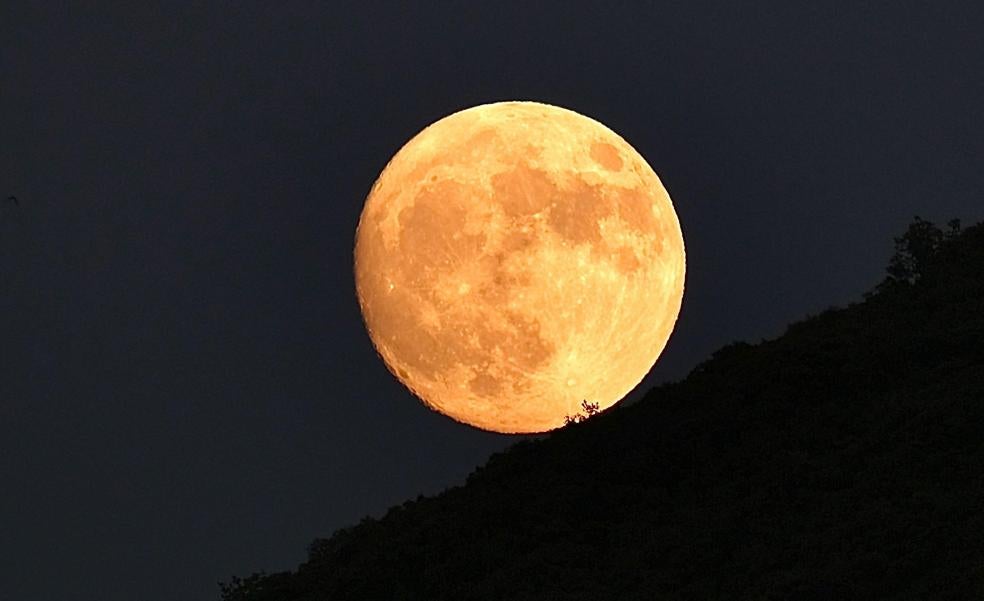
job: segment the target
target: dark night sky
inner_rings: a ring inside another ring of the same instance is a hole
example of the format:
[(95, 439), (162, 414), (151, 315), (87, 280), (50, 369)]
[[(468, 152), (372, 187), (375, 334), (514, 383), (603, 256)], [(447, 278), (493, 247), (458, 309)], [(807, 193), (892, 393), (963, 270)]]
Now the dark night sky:
[(983, 18), (977, 2), (822, 3), (695, 1), (613, 8), (602, 2), (374, 3), (359, 2), (203, 3), (100, 9), (8, 0), (0, 7), (0, 195), (17, 194), (21, 207), (3, 206), (0, 222), (0, 597), (21, 600), (159, 601), (216, 599), (218, 579), (296, 566), (310, 541), (406, 499), (460, 483), (477, 464), (515, 439), (464, 427), (423, 408), (389, 376), (365, 334), (354, 295), (350, 249), (365, 193), (393, 153), (422, 127), (458, 109), (497, 100), (530, 99), (565, 106), (604, 122), (634, 145), (662, 177), (680, 216), (688, 249), (688, 281), (681, 320), (664, 356), (642, 387), (681, 377), (713, 350), (729, 341), (777, 336), (794, 318), (857, 299), (880, 278), (895, 236), (917, 214), (939, 221), (955, 216), (972, 223), (984, 219)]

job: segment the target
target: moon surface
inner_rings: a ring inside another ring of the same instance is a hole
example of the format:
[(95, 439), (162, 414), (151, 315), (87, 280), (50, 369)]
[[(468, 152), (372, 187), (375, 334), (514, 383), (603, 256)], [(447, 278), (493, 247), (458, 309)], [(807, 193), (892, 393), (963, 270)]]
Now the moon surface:
[(608, 409), (633, 389), (649, 371), (667, 344), (682, 303), (686, 256), (680, 225), (667, 192), (651, 167), (624, 139), (597, 121), (563, 108), (535, 102), (502, 102), (468, 108), (439, 120), (411, 139), (389, 162), (369, 192), (358, 226), (354, 253), (356, 290), (369, 336), (389, 370), (430, 408), (477, 428), (506, 433), (539, 433), (565, 425), (565, 417), (580, 413), (582, 399)]

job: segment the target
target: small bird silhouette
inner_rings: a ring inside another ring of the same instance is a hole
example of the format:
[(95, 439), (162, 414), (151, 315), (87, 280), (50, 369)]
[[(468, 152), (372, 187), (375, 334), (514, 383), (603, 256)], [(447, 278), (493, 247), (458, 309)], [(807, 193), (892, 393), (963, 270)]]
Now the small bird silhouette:
[(19, 202), (16, 196), (11, 195), (7, 198), (8, 202), (10, 202), (17, 206), (19, 206)]

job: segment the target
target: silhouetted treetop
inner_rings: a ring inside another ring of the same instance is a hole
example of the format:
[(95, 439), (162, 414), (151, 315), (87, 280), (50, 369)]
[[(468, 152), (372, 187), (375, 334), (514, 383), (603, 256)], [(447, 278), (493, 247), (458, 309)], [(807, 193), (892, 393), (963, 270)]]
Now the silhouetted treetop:
[(911, 284), (920, 278), (932, 265), (944, 243), (955, 238), (960, 232), (960, 220), (954, 219), (948, 223), (948, 229), (944, 231), (931, 222), (916, 216), (903, 235), (895, 238), (895, 252), (886, 268), (889, 285), (900, 283)]

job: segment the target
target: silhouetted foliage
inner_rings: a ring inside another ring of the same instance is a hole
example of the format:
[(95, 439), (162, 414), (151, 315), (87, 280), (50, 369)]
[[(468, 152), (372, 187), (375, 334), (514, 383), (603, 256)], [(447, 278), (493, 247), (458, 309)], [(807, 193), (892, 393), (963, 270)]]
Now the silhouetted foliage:
[(599, 413), (600, 411), (600, 407), (599, 403), (590, 403), (586, 400), (582, 400), (581, 407), (581, 411), (573, 415), (569, 415), (565, 416), (565, 425), (581, 423)]
[(223, 586), (224, 601), (455, 600), (563, 601), (725, 599), (894, 599), (984, 599), (984, 296), (984, 225), (942, 233), (920, 219), (899, 244), (895, 283), (859, 302), (791, 325), (783, 336), (756, 344), (734, 343), (715, 353), (682, 381), (654, 388), (638, 404), (600, 414), (573, 428), (561, 428), (545, 439), (525, 440), (494, 456), (462, 485), (430, 498), (420, 497), (311, 544), (307, 561), (292, 572), (253, 577)]
[(949, 230), (944, 231), (931, 222), (916, 216), (904, 234), (895, 238), (895, 251), (886, 269), (888, 277), (882, 288), (898, 284), (912, 284), (922, 276), (931, 266), (944, 242), (950, 240), (960, 234), (960, 220), (954, 219), (948, 223)]

